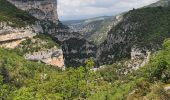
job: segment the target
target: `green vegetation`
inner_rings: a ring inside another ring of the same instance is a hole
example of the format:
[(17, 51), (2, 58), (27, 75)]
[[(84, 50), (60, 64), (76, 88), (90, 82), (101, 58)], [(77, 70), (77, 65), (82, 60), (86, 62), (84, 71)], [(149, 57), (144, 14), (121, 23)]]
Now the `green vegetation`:
[[(170, 29), (170, 7), (155, 7), (153, 8), (148, 8), (134, 9), (124, 14), (123, 19), (120, 23), (113, 28), (111, 30), (108, 34), (108, 38), (107, 39), (101, 46), (101, 52), (102, 52), (99, 59), (101, 63), (102, 62), (103, 62), (107, 64), (109, 63), (110, 64), (114, 62), (112, 61), (117, 61), (122, 59), (123, 58), (130, 58), (130, 53), (132, 48), (137, 47), (135, 48), (153, 51), (157, 51), (158, 50), (163, 46), (161, 45), (165, 39), (170, 37), (170, 33), (169, 35)], [(102, 48), (110, 48), (108, 49), (103, 49), (102, 51)], [(107, 56), (110, 55), (112, 56)]]
[[(27, 61), (20, 55), (30, 52), (34, 52), (45, 49), (49, 49), (55, 47), (60, 47), (51, 38), (44, 35), (39, 35), (31, 39), (24, 41), (16, 50), (11, 50), (0, 48), (0, 100), (81, 100), (85, 99), (90, 100), (125, 100), (123, 99), (132, 100), (141, 100), (145, 99), (154, 100), (167, 100), (170, 98), (169, 89), (167, 92), (164, 88), (169, 86), (170, 82), (170, 39), (166, 39), (164, 42), (161, 50), (153, 54), (151, 58), (149, 63), (142, 68), (134, 72), (125, 75), (121, 73), (122, 65), (118, 64), (109, 65), (95, 72), (92, 70), (94, 63), (92, 59), (89, 59), (84, 66), (66, 68), (65, 72), (57, 68), (36, 62)], [(120, 25), (126, 26), (130, 22), (132, 28), (126, 32), (127, 36), (133, 38), (126, 42), (131, 43), (129, 42), (133, 40), (132, 44), (136, 42), (140, 48), (144, 46), (152, 48), (157, 44), (161, 44), (164, 39), (169, 36), (168, 32), (170, 32), (169, 25), (169, 15), (170, 9), (168, 8), (156, 7), (158, 8), (147, 8), (136, 10), (131, 11), (125, 15), (130, 17), (124, 22), (120, 23), (117, 27), (118, 30), (112, 30), (114, 33), (120, 33), (115, 31), (124, 31)], [(13, 22), (12, 26), (19, 27), (32, 23), (34, 19), (26, 13), (17, 9), (5, 0), (0, 0), (0, 9), (3, 9), (0, 13), (0, 22), (4, 21), (8, 21)], [(118, 45), (121, 50), (124, 45)], [(73, 42), (72, 42), (73, 45), (78, 44)], [(116, 48), (116, 52), (120, 50)], [(78, 45), (82, 44), (79, 41)], [(126, 34), (119, 34), (123, 36)]]
[(89, 33), (93, 33), (89, 38), (89, 40), (93, 42), (94, 44), (98, 45), (98, 46), (106, 40), (108, 32), (109, 29), (110, 31), (110, 27), (111, 27), (113, 22), (113, 18), (112, 17), (107, 19), (106, 19), (102, 21), (96, 22), (98, 21), (96, 21), (89, 23), (93, 25), (93, 22), (95, 26), (96, 24), (96, 27)]
[(38, 99), (43, 100), (41, 99), (55, 100), (53, 99), (61, 100), (65, 99), (70, 100), (76, 99), (101, 100), (117, 100), (126, 99), (131, 100), (148, 98), (146, 99), (160, 100), (158, 99), (168, 100), (169, 96), (168, 92), (164, 90), (164, 86), (169, 86), (170, 80), (170, 39), (166, 39), (163, 45), (164, 48), (160, 51), (154, 54), (151, 58), (150, 62), (144, 67), (140, 69), (135, 72), (124, 75), (120, 73), (120, 68), (123, 66), (114, 64), (100, 70), (96, 72), (89, 70), (94, 66), (94, 62), (91, 59), (87, 61), (86, 65), (78, 68), (69, 68), (64, 71), (42, 64), (25, 60), (20, 56), (16, 53), (11, 50), (1, 49), (0, 50), (0, 99), (3, 99), (12, 100), (10, 99), (19, 100), (25, 99), (32, 100)]
[(27, 13), (21, 10), (17, 9), (14, 5), (10, 4), (7, 0), (0, 0), (0, 22), (8, 22), (9, 25), (15, 27), (23, 27), (29, 24), (35, 24), (33, 23), (37, 20), (36, 19)]
[(0, 99), (11, 100), (24, 100), (22, 99), (31, 100), (42, 100), (46, 99), (51, 100), (60, 100), (67, 99), (65, 100), (80, 99), (87, 98), (88, 97), (99, 90), (101, 90), (105, 89), (105, 86), (109, 86), (106, 82), (101, 79), (100, 78), (97, 74), (90, 70), (89, 70), (94, 64), (92, 60), (87, 61), (87, 65), (83, 67), (79, 67), (78, 69), (69, 68), (71, 69), (66, 69), (66, 71), (61, 71), (58, 69), (38, 63), (24, 60), (23, 58), (19, 56), (14, 52), (10, 50), (2, 49), (0, 49)]
[(102, 91), (92, 96), (91, 98), (100, 98), (97, 100), (104, 100), (104, 98), (107, 98), (109, 100), (119, 100), (123, 99), (134, 100), (139, 99), (137, 100), (142, 100), (145, 98), (149, 99), (150, 100), (168, 100), (169, 97), (170, 99), (170, 93), (169, 95), (167, 90), (166, 92), (164, 89), (165, 86), (170, 86), (167, 84), (170, 84), (170, 39), (166, 39), (163, 45), (163, 49), (153, 54), (151, 58), (149, 63), (142, 68), (138, 70), (135, 72), (125, 75), (124, 75), (119, 72), (121, 72), (120, 70), (123, 66), (113, 64), (113, 65), (108, 66), (105, 68), (101, 70), (99, 70), (100, 75), (104, 78), (105, 81), (112, 83), (112, 87), (107, 91)]
[(37, 35), (31, 39), (28, 39), (24, 41), (17, 47), (15, 51), (18, 51), (20, 55), (21, 54), (30, 53), (37, 52), (42, 50), (51, 49), (57, 47), (55, 48), (59, 48), (59, 45), (53, 40), (52, 39), (52, 38), (44, 34), (41, 34)]
[[(144, 8), (135, 10), (135, 9), (130, 11), (126, 14), (124, 15), (125, 19), (110, 32), (114, 34), (116, 34), (115, 33), (120, 35), (121, 36), (125, 35), (128, 39), (128, 37), (130, 38), (125, 41), (131, 43), (128, 45), (137, 45), (138, 47), (152, 49), (156, 49), (160, 47), (164, 40), (166, 38), (170, 36), (169, 34), (170, 30), (169, 26), (170, 20), (170, 7), (156, 7), (152, 8)], [(158, 45), (155, 45), (156, 44)]]

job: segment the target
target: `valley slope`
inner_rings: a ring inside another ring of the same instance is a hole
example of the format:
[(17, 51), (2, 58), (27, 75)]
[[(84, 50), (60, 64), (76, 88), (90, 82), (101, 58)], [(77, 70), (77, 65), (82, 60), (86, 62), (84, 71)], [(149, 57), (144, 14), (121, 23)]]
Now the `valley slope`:
[[(0, 61), (0, 99), (5, 100), (84, 100), (144, 100), (169, 100), (170, 96), (170, 25), (170, 7), (164, 6), (142, 8), (138, 9), (134, 9), (123, 14), (114, 17), (108, 27), (105, 23), (107, 18), (96, 20), (92, 18), (92, 24), (87, 24), (87, 27), (95, 26), (90, 31), (94, 30), (98, 33), (91, 34), (88, 36), (98, 35), (103, 37), (103, 27), (104, 29), (104, 35), (105, 39), (95, 42), (94, 42), (96, 38), (92, 38), (93, 42), (89, 42), (90, 39), (86, 37), (86, 32), (81, 34), (77, 32), (74, 32), (60, 22), (57, 17), (56, 10), (49, 5), (57, 4), (55, 0), (32, 0), (22, 2), (19, 0), (7, 0), (10, 1), (16, 1), (10, 3), (5, 0), (0, 0)], [(21, 9), (26, 5), (30, 5), (34, 1), (41, 7), (36, 9), (37, 5), (33, 5), (33, 9)], [(102, 66), (98, 68), (94, 68), (97, 66)], [(51, 16), (43, 16), (47, 14)], [(15, 4), (22, 4), (18, 6)]]
[(98, 55), (101, 55), (97, 57), (99, 61), (98, 62), (105, 64), (112, 63), (116, 60), (124, 58), (131, 58), (130, 53), (131, 53), (133, 49), (140, 49), (142, 53), (146, 53), (148, 51), (154, 51), (159, 50), (164, 39), (170, 37), (169, 31), (170, 32), (169, 28), (170, 18), (169, 19), (170, 13), (170, 8), (168, 7), (149, 7), (147, 8), (135, 9), (130, 11), (123, 15), (123, 20), (116, 26), (111, 29), (108, 34), (107, 39), (99, 48), (98, 51)]
[(89, 41), (93, 42), (94, 44), (99, 45), (106, 39), (108, 31), (110, 30), (113, 25), (114, 20), (116, 20), (116, 18), (114, 17), (104, 16), (102, 17), (93, 18), (89, 19), (81, 20), (77, 20), (63, 21), (63, 24), (68, 25), (72, 30), (80, 33), (80, 35), (81, 33), (83, 37)]

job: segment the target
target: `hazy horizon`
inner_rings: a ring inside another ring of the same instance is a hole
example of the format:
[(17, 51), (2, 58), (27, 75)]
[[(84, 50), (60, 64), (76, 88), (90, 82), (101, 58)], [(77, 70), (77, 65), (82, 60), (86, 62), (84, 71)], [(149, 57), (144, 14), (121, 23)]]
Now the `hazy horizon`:
[(134, 8), (139, 8), (148, 5), (157, 1), (159, 0), (141, 0), (143, 1), (137, 0), (103, 0), (58, 0), (58, 12), (59, 18), (61, 21), (72, 20), (81, 20), (91, 18), (103, 16), (111, 16), (116, 15), (122, 12), (124, 12), (130, 10)]

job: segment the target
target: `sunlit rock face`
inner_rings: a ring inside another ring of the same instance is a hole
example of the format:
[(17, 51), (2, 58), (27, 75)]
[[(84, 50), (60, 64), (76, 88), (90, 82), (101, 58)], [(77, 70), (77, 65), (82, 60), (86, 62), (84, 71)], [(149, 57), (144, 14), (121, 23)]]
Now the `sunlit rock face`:
[(58, 23), (57, 5), (57, 0), (7, 0), (10, 2), (20, 9), (24, 10), (28, 12), (35, 17), (40, 20), (47, 20), (51, 21), (55, 23)]
[(40, 61), (46, 64), (54, 66), (61, 68), (64, 68), (65, 65), (64, 64), (63, 53), (61, 49), (55, 48), (51, 48), (53, 49), (49, 49), (41, 51), (31, 53), (25, 54), (24, 58), (25, 56), (25, 60), (26, 59), (34, 61)]
[(36, 26), (29, 26), (18, 28), (9, 26), (6, 22), (1, 22), (0, 25), (0, 47), (10, 48), (14, 48), (18, 46), (21, 42), (28, 38), (31, 38), (36, 35), (35, 32), (36, 28), (35, 30)]

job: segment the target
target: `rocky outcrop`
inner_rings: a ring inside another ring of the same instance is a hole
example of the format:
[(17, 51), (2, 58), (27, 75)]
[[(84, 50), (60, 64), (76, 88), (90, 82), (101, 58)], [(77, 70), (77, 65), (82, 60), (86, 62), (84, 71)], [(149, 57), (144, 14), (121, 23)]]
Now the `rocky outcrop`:
[(66, 66), (64, 64), (63, 53), (61, 49), (53, 48), (51, 49), (49, 49), (41, 51), (31, 53), (25, 54), (24, 58), (25, 56), (25, 60), (26, 59), (34, 61), (40, 61), (46, 64), (59, 67), (59, 68), (63, 68)]
[(35, 33), (36, 29), (35, 31), (36, 27), (34, 26), (30, 26), (18, 28), (15, 28), (10, 26), (5, 22), (1, 22), (0, 25), (0, 47), (13, 48), (17, 47), (22, 41), (28, 38), (31, 38), (36, 35)]
[(57, 0), (7, 0), (10, 2), (20, 9), (24, 10), (28, 12), (35, 17), (40, 20), (48, 20), (53, 22), (54, 23), (58, 23), (58, 19), (57, 6)]
[(124, 70), (123, 74), (125, 74), (130, 73), (139, 69), (139, 68), (144, 66), (149, 62), (150, 58), (151, 52), (147, 50), (142, 50), (134, 48), (132, 48), (131, 51), (131, 59), (130, 60), (125, 62), (124, 65), (125, 66), (127, 67), (121, 69)]
[[(21, 43), (26, 40), (29, 39), (33, 38), (33, 37), (38, 34), (35, 34), (40, 31), (41, 27), (40, 29), (39, 26), (34, 25), (25, 27), (18, 28), (9, 26), (6, 22), (1, 22), (0, 25), (0, 47), (10, 48), (13, 49), (20, 46)], [(53, 49), (41, 50), (37, 51), (39, 52), (27, 53), (24, 55), (25, 59), (35, 61), (40, 61), (46, 64), (58, 67), (63, 69), (65, 67), (63, 55), (62, 49), (52, 48)], [(44, 41), (32, 39), (34, 41), (36, 41), (33, 45), (38, 42), (42, 43), (38, 45), (48, 44)], [(34, 49), (32, 48), (31, 48), (29, 49)], [(27, 45), (26, 43), (25, 45)], [(34, 47), (36, 47), (35, 45)]]

